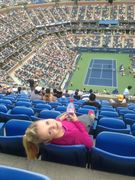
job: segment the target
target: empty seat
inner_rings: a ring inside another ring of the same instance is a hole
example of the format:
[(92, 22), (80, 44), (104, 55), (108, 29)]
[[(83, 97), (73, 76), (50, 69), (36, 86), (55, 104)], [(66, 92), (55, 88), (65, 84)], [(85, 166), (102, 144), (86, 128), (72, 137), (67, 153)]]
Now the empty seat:
[(41, 110), (46, 109), (51, 110), (52, 109), (51, 105), (47, 104), (39, 103), (35, 105), (35, 108)]
[(22, 114), (30, 116), (34, 116), (34, 112), (32, 108), (25, 107), (19, 106), (14, 107), (11, 111), (11, 114)]
[(0, 112), (2, 112), (7, 113), (8, 111), (7, 107), (4, 105), (0, 104)]
[(129, 134), (130, 132), (130, 127), (125, 124), (123, 120), (118, 119), (114, 118), (101, 118), (98, 122), (96, 128), (95, 135), (96, 135), (101, 132), (104, 131), (117, 132), (121, 133), (125, 133)]
[(95, 147), (93, 147), (90, 153), (91, 158), (90, 165), (91, 163), (91, 168), (101, 170), (115, 172), (126, 174), (130, 174), (131, 175), (135, 174), (135, 170), (134, 172), (135, 166), (135, 150), (134, 152), (135, 146), (135, 137), (127, 134), (116, 133), (112, 132), (103, 132), (97, 135)]
[(59, 102), (49, 102), (49, 105), (51, 105), (51, 107), (55, 109), (57, 106), (61, 106), (62, 104)]
[(55, 110), (61, 112), (61, 113), (66, 112), (67, 108), (68, 107), (62, 106), (57, 106)]
[(0, 152), (3, 153), (14, 155), (26, 157), (25, 149), (24, 148), (22, 143), (23, 141), (22, 142), (23, 138), (23, 136), (22, 135), (20, 136), (0, 136)]
[(16, 101), (16, 106), (18, 106), (31, 107), (32, 106), (31, 102), (23, 101), (18, 101), (17, 103)]
[(47, 119), (51, 118), (56, 119), (56, 117), (58, 117), (61, 113), (59, 111), (51, 110), (44, 110), (40, 112), (38, 116), (40, 118)]
[(3, 180), (25, 180), (23, 179), (28, 180), (50, 180), (50, 178), (44, 175), (41, 175), (41, 174), (29, 171), (17, 168), (15, 168), (7, 166), (0, 166), (0, 179)]
[(13, 136), (20, 135), (24, 135), (26, 130), (28, 126), (30, 126), (32, 122), (30, 121), (22, 120), (12, 119), (10, 120), (6, 123), (4, 128), (5, 128), (6, 137), (7, 136)]
[(128, 113), (126, 114), (124, 114), (124, 119), (125, 123), (131, 125), (135, 123), (135, 114), (133, 112), (132, 114)]
[(115, 118), (119, 117), (118, 113), (117, 112), (109, 111), (101, 111), (98, 117), (99, 119), (103, 117), (111, 117)]
[(60, 145), (50, 144), (46, 144), (48, 145), (43, 145), (41, 152), (41, 159), (44, 160), (60, 163), (65, 164), (76, 166), (82, 167), (86, 167), (87, 161), (87, 150), (85, 146), (83, 145)]

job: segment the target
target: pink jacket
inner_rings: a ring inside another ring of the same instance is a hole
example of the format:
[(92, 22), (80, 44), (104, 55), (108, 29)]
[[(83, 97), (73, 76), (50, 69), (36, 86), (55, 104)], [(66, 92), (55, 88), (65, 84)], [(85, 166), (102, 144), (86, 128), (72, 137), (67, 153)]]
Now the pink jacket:
[(93, 145), (93, 141), (89, 134), (88, 133), (85, 126), (82, 122), (78, 121), (74, 122), (70, 121), (67, 121), (66, 119), (62, 121), (58, 119), (56, 120), (59, 121), (62, 123), (63, 127), (65, 130), (65, 132), (63, 136), (57, 139), (52, 140), (51, 143), (55, 144), (64, 145), (75, 145), (82, 144), (86, 146), (87, 148), (91, 148)]

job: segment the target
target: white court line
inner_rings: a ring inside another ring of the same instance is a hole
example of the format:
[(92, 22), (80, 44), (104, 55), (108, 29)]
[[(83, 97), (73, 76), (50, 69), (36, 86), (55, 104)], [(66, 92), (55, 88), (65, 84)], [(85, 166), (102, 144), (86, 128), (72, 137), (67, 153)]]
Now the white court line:
[[(113, 78), (101, 78), (104, 80), (111, 80)], [(91, 77), (91, 79), (100, 79), (96, 77), (95, 77)]]
[(92, 61), (90, 63), (92, 62), (91, 67), (89, 64), (90, 73), (86, 75), (88, 75), (88, 78), (86, 84), (89, 84), (89, 81), (91, 77), (91, 74), (94, 62), (94, 59), (92, 59)]
[(103, 69), (103, 65), (102, 63), (101, 70), (101, 71), (99, 79), (102, 79)]
[[(113, 68), (112, 71), (112, 88), (113, 86), (113, 79), (114, 81), (113, 76)], [(113, 64), (113, 60), (111, 60), (112, 62), (112, 66), (114, 69)]]

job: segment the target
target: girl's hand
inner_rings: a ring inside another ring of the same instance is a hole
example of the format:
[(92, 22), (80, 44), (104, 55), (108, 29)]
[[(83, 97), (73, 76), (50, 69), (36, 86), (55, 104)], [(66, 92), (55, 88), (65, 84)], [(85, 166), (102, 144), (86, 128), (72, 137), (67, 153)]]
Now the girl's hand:
[(71, 121), (76, 122), (74, 121), (79, 121), (78, 118), (75, 113), (70, 113), (72, 114), (68, 114), (68, 117)]
[(58, 118), (62, 121), (68, 118), (68, 114), (66, 112), (62, 114), (62, 115)]

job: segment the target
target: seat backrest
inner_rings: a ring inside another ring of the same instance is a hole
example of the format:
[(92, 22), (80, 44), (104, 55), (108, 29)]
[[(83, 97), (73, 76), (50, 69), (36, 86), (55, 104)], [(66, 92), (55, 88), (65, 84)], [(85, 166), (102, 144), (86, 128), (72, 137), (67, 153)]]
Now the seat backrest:
[(22, 157), (26, 156), (26, 154), (23, 146), (22, 141), (23, 136), (0, 136), (0, 152), (2, 153), (11, 154), (11, 155), (24, 156)]
[(49, 106), (50, 104), (52, 108), (57, 108), (55, 107), (60, 106), (63, 105), (59, 102), (49, 102)]
[(32, 101), (28, 98), (18, 98), (17, 101), (22, 101), (29, 102)]
[[(88, 113), (90, 109), (84, 108), (79, 108), (77, 112), (79, 114), (88, 114)], [(92, 108), (92, 110), (93, 110), (93, 109)]]
[(35, 105), (35, 107), (42, 110), (45, 109), (51, 110), (52, 109), (51, 105), (47, 104), (39, 103)]
[(102, 117), (119, 117), (118, 113), (117, 112), (107, 111), (101, 111), (99, 116)]
[(127, 109), (123, 109), (119, 110), (119, 115), (123, 115), (128, 113), (133, 114), (135, 114), (135, 111), (134, 111)]
[(135, 137), (131, 136), (131, 135), (119, 133), (109, 132), (103, 132), (99, 134), (98, 135), (96, 138), (96, 145), (95, 145), (96, 147), (108, 152), (119, 155), (124, 156), (134, 156), (135, 158)]
[(11, 105), (12, 105), (12, 101), (7, 99), (0, 99), (0, 104)]
[(32, 103), (33, 105), (40, 104), (45, 104), (47, 103), (43, 100), (33, 100)]
[(7, 166), (0, 166), (0, 177), (1, 175), (0, 179), (3, 180), (9, 180), (13, 179), (14, 180), (18, 180), (19, 177), (19, 180), (25, 180), (23, 179), (30, 180), (50, 180), (50, 178), (44, 175), (41, 175), (41, 174), (29, 171), (17, 168), (15, 168)]
[(44, 160), (60, 163), (65, 164), (77, 166), (82, 167), (86, 167), (87, 159), (87, 150), (85, 146), (83, 145), (60, 145), (50, 144), (46, 144), (48, 145), (43, 145), (41, 149), (41, 159)]
[(16, 106), (18, 106), (31, 107), (32, 106), (31, 102), (23, 101), (18, 101), (17, 103), (16, 101)]
[(123, 120), (118, 119), (114, 118), (106, 119), (108, 118), (101, 118), (98, 123), (98, 125), (99, 125), (111, 128), (120, 129), (124, 129), (126, 126)]
[(96, 111), (98, 109), (94, 106), (86, 105), (83, 105), (82, 108), (84, 108)]
[(11, 114), (24, 114), (29, 116), (33, 116), (34, 114), (34, 112), (32, 108), (24, 107), (20, 106), (16, 106), (11, 110)]
[(104, 111), (110, 111), (115, 112), (117, 111), (113, 108), (111, 107), (103, 107), (99, 110)]
[(8, 110), (6, 106), (2, 104), (0, 104), (0, 112), (8, 113), (7, 112)]
[(31, 119), (28, 115), (22, 114), (11, 114), (0, 112), (0, 120), (6, 122), (11, 119), (18, 119), (27, 120), (31, 121)]
[(51, 110), (42, 110), (39, 114), (38, 118), (39, 116), (39, 118), (48, 119), (50, 118), (57, 119), (55, 118), (61, 114), (59, 111)]
[(26, 130), (28, 126), (30, 126), (32, 122), (31, 121), (21, 120), (16, 119), (12, 119), (8, 121), (7, 122), (5, 125), (5, 130), (6, 136), (13, 136), (20, 135), (24, 135)]
[(135, 114), (131, 113), (128, 113), (124, 115), (124, 119), (131, 119), (135, 120)]
[(61, 112), (66, 112), (67, 107), (63, 106), (57, 106), (55, 110)]

